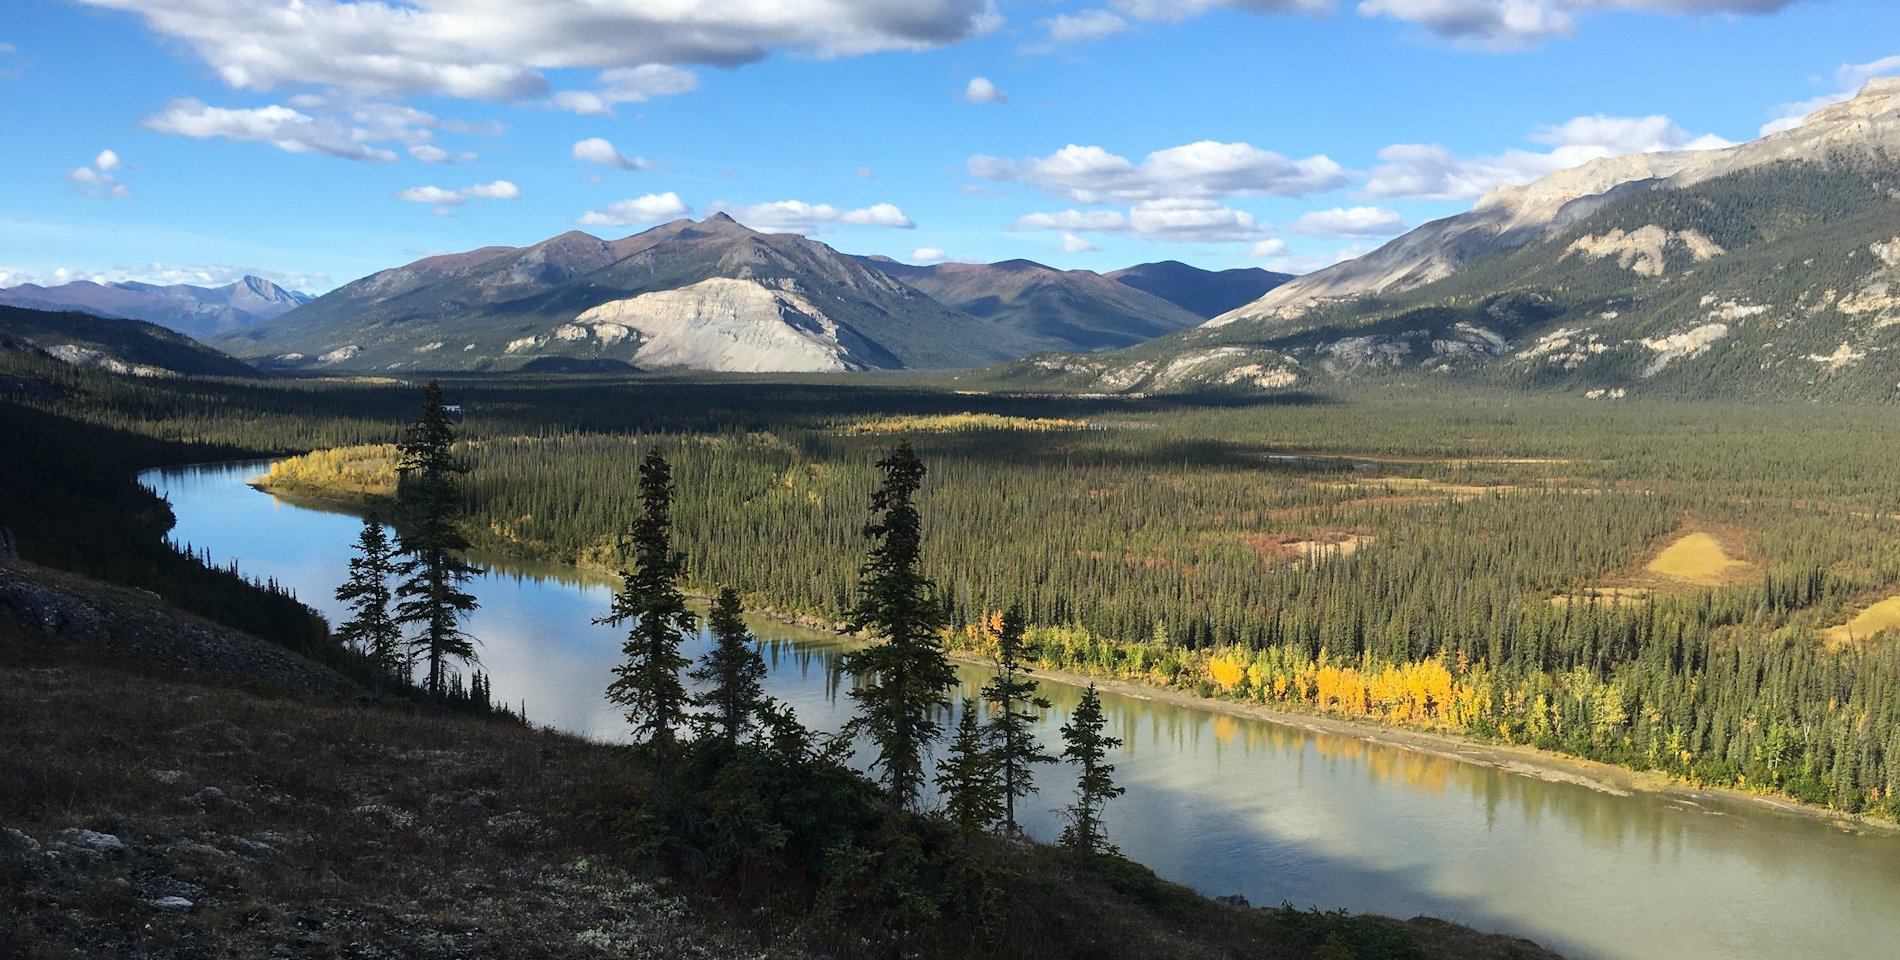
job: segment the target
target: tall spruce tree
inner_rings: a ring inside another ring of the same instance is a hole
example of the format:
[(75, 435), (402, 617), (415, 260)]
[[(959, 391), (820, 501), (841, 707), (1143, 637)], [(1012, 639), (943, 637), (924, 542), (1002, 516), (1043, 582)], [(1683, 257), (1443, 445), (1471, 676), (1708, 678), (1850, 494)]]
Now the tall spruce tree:
[(687, 700), (681, 672), (690, 662), (678, 652), (685, 634), (696, 628), (696, 617), (687, 609), (678, 582), (685, 571), (685, 556), (672, 548), (670, 513), (674, 490), (670, 465), (657, 448), (650, 450), (639, 469), (642, 511), (629, 530), (632, 565), (622, 572), (623, 587), (614, 598), (610, 614), (596, 622), (613, 625), (633, 621), (623, 648), (626, 660), (615, 668), (616, 678), (606, 691), (610, 700), (627, 708), (627, 718), (643, 740), (660, 747), (674, 744)]
[(938, 765), (937, 783), (944, 800), (946, 817), (967, 834), (979, 833), (1002, 820), (1004, 813), (1004, 792), (997, 755), (989, 731), (979, 720), (977, 702), (966, 698), (962, 704), (962, 712), (947, 755)]
[(1003, 793), (1003, 827), (1011, 835), (1022, 832), (1016, 817), (1016, 801), (1035, 792), (1033, 766), (1057, 759), (1044, 750), (1034, 732), (1041, 711), (1051, 707), (1051, 702), (1037, 694), (1038, 682), (1026, 676), (1032, 671), (1022, 663), (1026, 653), (1026, 620), (1019, 606), (1014, 604), (1008, 610), (992, 619), (996, 648), (992, 659), (997, 673), (981, 688), (982, 699), (992, 705), (994, 712), (990, 725)]
[(1105, 719), (1097, 688), (1091, 682), (1067, 724), (1061, 730), (1065, 745), (1063, 757), (1080, 765), (1075, 800), (1066, 812), (1069, 822), (1060, 838), (1063, 844), (1082, 852), (1113, 852), (1116, 848), (1107, 842), (1101, 823), (1102, 810), (1108, 800), (1125, 792), (1112, 781), (1114, 766), (1105, 762), (1107, 751), (1122, 746), (1122, 739), (1104, 735)]
[(337, 639), (367, 657), (379, 678), (409, 681), (408, 663), (402, 645), (401, 629), (391, 608), (393, 597), (391, 579), (397, 571), (397, 553), (384, 531), (379, 517), (373, 512), (366, 517), (356, 545), (356, 555), (349, 560), (349, 578), (335, 590), (335, 598), (349, 605), (354, 615), (336, 630)]
[(465, 506), (458, 478), (469, 468), (453, 456), (454, 428), (438, 382), (432, 381), (426, 386), (421, 417), (408, 429), (398, 447), (400, 455), (397, 501), (402, 520), (398, 539), (404, 558), (397, 569), (403, 578), (398, 588), (397, 623), (419, 625), (422, 631), (410, 640), (413, 656), (426, 662), (425, 692), (438, 698), (447, 696), (447, 660), (476, 661), (474, 639), (460, 629), (461, 616), (479, 606), (474, 597), (462, 588), (478, 572), (457, 553), (470, 545), (455, 522)]
[(941, 646), (939, 633), (945, 620), (933, 583), (921, 573), (921, 521), (914, 500), (926, 470), (906, 441), (877, 463), (885, 478), (872, 497), (871, 510), (879, 518), (864, 528), (864, 535), (875, 543), (861, 571), (857, 602), (846, 627), (882, 638), (881, 642), (846, 655), (842, 665), (856, 682), (851, 694), (860, 709), (852, 728), (869, 734), (879, 751), (872, 767), (880, 771), (893, 797), (902, 805), (916, 807), (926, 777), (922, 754), (943, 735), (938, 715), (949, 706), (949, 692), (957, 677)]
[(723, 588), (713, 603), (708, 616), (708, 625), (714, 644), (688, 676), (704, 685), (704, 691), (689, 698), (690, 704), (703, 709), (692, 717), (695, 726), (730, 749), (738, 744), (742, 737), (757, 726), (766, 703), (762, 687), (766, 666), (743, 619), (743, 608), (737, 592), (730, 588)]

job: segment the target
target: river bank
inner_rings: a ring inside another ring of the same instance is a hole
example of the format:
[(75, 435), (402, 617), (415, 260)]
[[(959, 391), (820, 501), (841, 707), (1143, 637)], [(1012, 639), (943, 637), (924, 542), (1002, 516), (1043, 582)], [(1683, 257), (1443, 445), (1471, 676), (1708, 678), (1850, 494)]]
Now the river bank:
[[(1802, 802), (1780, 794), (1695, 784), (1657, 771), (1641, 771), (1522, 744), (1490, 742), (1466, 735), (1386, 724), (1368, 720), (1206, 696), (1178, 688), (1065, 670), (1038, 663), (1036, 676), (1078, 688), (1094, 683), (1101, 689), (1138, 700), (1281, 725), (1320, 735), (1335, 736), (1484, 767), (1549, 782), (1571, 784), (1613, 796), (1650, 794), (1693, 805), (1736, 804), (1825, 823), (1839, 830), (1900, 836), (1900, 823), (1853, 814)], [(499, 541), (485, 544), (479, 552), (497, 559), (511, 572), (552, 572), (548, 568), (570, 571), (578, 579), (612, 585), (620, 572), (602, 564), (562, 562), (539, 556), (515, 543)], [(302, 488), (275, 489), (261, 475), (248, 483), (253, 489), (300, 506), (358, 516), (379, 502), (370, 496), (331, 497)], [(840, 634), (845, 626), (841, 621), (767, 605), (749, 606), (748, 615), (810, 630)], [(987, 658), (954, 648), (947, 651), (954, 661), (974, 667), (990, 666)], [(691, 593), (697, 600), (710, 601), (711, 594)]]

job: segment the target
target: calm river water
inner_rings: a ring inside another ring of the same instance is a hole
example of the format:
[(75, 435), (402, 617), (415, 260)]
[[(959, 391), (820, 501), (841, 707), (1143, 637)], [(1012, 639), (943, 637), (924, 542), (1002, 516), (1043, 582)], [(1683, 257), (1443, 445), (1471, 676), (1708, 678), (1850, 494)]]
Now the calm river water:
[[(1109, 694), (1104, 696), (1111, 730), (1127, 742), (1115, 760), (1126, 794), (1107, 808), (1108, 833), (1127, 855), (1210, 895), (1239, 893), (1260, 906), (1289, 902), (1404, 917), (1427, 914), (1531, 938), (1574, 958), (1842, 958), (1893, 955), (1900, 947), (1900, 836), (1855, 834), (1821, 822), (1734, 803), (1611, 794), (1352, 739)], [(623, 633), (591, 622), (609, 608), (610, 585), (568, 568), (483, 559), (489, 571), (472, 587), (482, 606), (469, 622), (498, 700), (523, 704), (534, 722), (609, 741), (623, 737), (627, 725), (603, 696)], [(141, 480), (170, 499), (178, 520), (173, 538), (256, 577), (273, 577), (336, 622), (341, 619), (331, 592), (344, 577), (359, 518), (288, 504), (245, 485), (268, 465), (254, 461), (149, 472)], [(844, 645), (830, 635), (757, 621), (770, 671), (767, 689), (816, 729), (837, 730), (850, 710), (836, 663)], [(1067, 801), (1071, 773), (1058, 767), (1043, 774), (1044, 792), (1027, 803), (1033, 834), (1050, 839), (1060, 830), (1052, 810)], [(1050, 744), (1079, 691), (1044, 683), (1055, 707), (1042, 725)], [(966, 693), (982, 683), (982, 671), (965, 669)]]

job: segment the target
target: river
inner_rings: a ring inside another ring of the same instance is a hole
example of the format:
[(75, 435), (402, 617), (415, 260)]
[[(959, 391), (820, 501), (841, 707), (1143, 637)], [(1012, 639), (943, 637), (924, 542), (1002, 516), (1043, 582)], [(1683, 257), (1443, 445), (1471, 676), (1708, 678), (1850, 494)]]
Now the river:
[[(1578, 960), (1841, 958), (1890, 955), (1900, 943), (1900, 835), (1860, 832), (1738, 801), (1613, 794), (1447, 758), (1208, 711), (1104, 694), (1110, 732), (1126, 741), (1113, 760), (1127, 793), (1107, 807), (1107, 832), (1128, 856), (1210, 895), (1241, 894), (1255, 904), (1333, 907), (1405, 917), (1424, 914), (1530, 938)], [(497, 699), (524, 706), (532, 722), (607, 741), (625, 738), (627, 724), (603, 695), (624, 633), (591, 622), (608, 610), (611, 584), (571, 568), (478, 557), (488, 571), (471, 587), (482, 606), (468, 621)], [(147, 472), (140, 480), (169, 499), (178, 520), (174, 539), (256, 578), (274, 578), (333, 621), (342, 619), (330, 592), (342, 581), (361, 520), (348, 514), (291, 504), (247, 486), (268, 464), (249, 462)], [(770, 671), (766, 688), (816, 730), (837, 730), (851, 707), (836, 663), (845, 645), (834, 635), (755, 621)], [(1027, 802), (1025, 821), (1032, 834), (1048, 840), (1060, 830), (1053, 809), (1068, 800), (1072, 773), (1057, 766), (1042, 773), (1043, 792)], [(1043, 690), (1055, 703), (1040, 731), (1051, 745), (1080, 691), (1046, 682)], [(965, 668), (965, 695), (973, 695), (984, 673)], [(703, 639), (685, 651), (695, 658), (707, 648)]]

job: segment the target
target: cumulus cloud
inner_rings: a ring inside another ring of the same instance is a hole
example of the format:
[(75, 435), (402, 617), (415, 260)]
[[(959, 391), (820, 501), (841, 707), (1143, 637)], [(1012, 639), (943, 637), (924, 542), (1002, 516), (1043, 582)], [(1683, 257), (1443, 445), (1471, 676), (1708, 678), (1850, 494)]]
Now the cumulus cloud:
[(662, 194), (648, 194), (640, 197), (615, 201), (600, 209), (586, 212), (574, 221), (579, 225), (620, 227), (653, 223), (686, 215), (691, 209), (676, 193), (670, 191)]
[(1528, 139), (1551, 147), (1546, 151), (1514, 149), (1492, 156), (1460, 157), (1440, 145), (1398, 144), (1380, 150), (1380, 159), (1362, 193), (1372, 199), (1472, 200), (1498, 186), (1524, 184), (1554, 172), (1603, 158), (1645, 152), (1712, 149), (1733, 145), (1728, 140), (1712, 135), (1692, 135), (1663, 115), (1634, 118), (1597, 115), (1577, 118), (1533, 132)]
[(322, 155), (351, 160), (383, 163), (394, 162), (398, 156), (390, 149), (371, 146), (347, 126), (333, 122), (320, 122), (317, 118), (287, 106), (275, 104), (257, 108), (227, 108), (210, 106), (194, 98), (175, 100), (161, 113), (144, 119), (143, 126), (156, 132), (199, 139), (220, 138), (245, 142), (261, 142), (291, 153)]
[(1130, 227), (1135, 234), (1147, 239), (1199, 242), (1222, 242), (1247, 240), (1259, 235), (1260, 226), (1252, 214), (1221, 205), (1218, 201), (1192, 198), (1165, 198), (1142, 201), (1133, 205), (1129, 212)]
[(521, 195), (519, 188), (511, 182), (504, 180), (497, 180), (490, 183), (470, 185), (454, 191), (430, 185), (409, 188), (396, 193), (396, 199), (406, 202), (430, 205), (437, 216), (449, 216), (454, 208), (463, 205), (471, 199), (506, 200), (518, 199)]
[(642, 158), (626, 156), (617, 149), (614, 144), (603, 138), (595, 137), (581, 140), (575, 143), (570, 152), (574, 159), (584, 162), (623, 170), (634, 171), (645, 170), (649, 164)]
[(1062, 233), (1060, 240), (1060, 247), (1063, 252), (1072, 253), (1079, 253), (1092, 252), (1100, 249), (1095, 244), (1073, 233)]
[(1098, 146), (1069, 145), (1048, 156), (1013, 160), (976, 154), (967, 163), (973, 176), (993, 181), (1018, 182), (1078, 203), (1132, 202), (1165, 198), (1214, 198), (1253, 194), (1296, 196), (1336, 189), (1348, 182), (1348, 172), (1323, 154), (1296, 160), (1246, 144), (1203, 141), (1151, 152), (1138, 164)]
[(813, 204), (798, 200), (784, 200), (774, 202), (744, 206), (715, 203), (710, 209), (724, 212), (750, 227), (767, 232), (802, 233), (816, 232), (828, 226), (843, 225), (909, 229), (916, 224), (894, 204), (880, 203), (858, 209), (845, 209), (826, 204)]
[(1863, 63), (1841, 65), (1835, 72), (1837, 90), (1805, 100), (1779, 105), (1775, 118), (1762, 126), (1759, 132), (1764, 136), (1799, 127), (1807, 116), (1824, 107), (1850, 99), (1869, 81), (1877, 77), (1900, 73), (1900, 55), (1894, 55)]
[[(814, 0), (611, 3), (586, 0), (78, 0), (92, 6), (126, 11), (142, 18), (152, 30), (192, 48), (230, 87), (265, 91), (298, 84), (330, 86), (378, 96), (433, 94), (488, 100), (514, 100), (548, 95), (550, 86), (544, 71), (555, 69), (617, 70), (653, 65), (733, 66), (760, 60), (778, 50), (835, 58), (888, 50), (918, 50), (959, 42), (985, 32), (1000, 21), (991, 0)], [(588, 106), (611, 106), (611, 95)]]
[[(1771, 13), (1804, 0), (1359, 0), (1352, 6), (1361, 17), (1385, 19), (1416, 26), (1429, 35), (1456, 45), (1491, 50), (1519, 49), (1576, 33), (1578, 14), (1616, 10), (1682, 15)], [(1130, 18), (1177, 23), (1221, 8), (1263, 14), (1330, 14), (1346, 0), (1110, 0), (1109, 6)]]
[(1063, 211), (1031, 213), (1017, 219), (1013, 228), (1027, 230), (1060, 230), (1102, 232), (1127, 230), (1129, 226), (1126, 216), (1120, 212), (1109, 210), (1085, 211), (1071, 209)]
[(120, 157), (113, 149), (104, 149), (97, 154), (90, 165), (72, 168), (68, 173), (68, 179), (79, 186), (82, 192), (88, 195), (113, 199), (125, 199), (131, 196), (130, 188), (120, 180), (116, 172), (124, 166)]
[(1248, 256), (1252, 258), (1265, 258), (1281, 256), (1287, 252), (1288, 246), (1285, 240), (1277, 237), (1258, 240), (1249, 248)]
[(592, 116), (612, 116), (618, 104), (645, 102), (655, 97), (682, 94), (698, 88), (698, 76), (691, 71), (661, 64), (644, 64), (636, 67), (606, 70), (599, 75), (597, 88), (590, 91), (557, 91), (548, 97), (545, 104), (556, 109)]
[(452, 164), (473, 162), (477, 157), (475, 153), (466, 151), (451, 152), (431, 143), (424, 143), (411, 146), (407, 150), (411, 157), (421, 162), (435, 164)]
[(981, 104), (1007, 102), (1008, 96), (989, 79), (978, 75), (970, 80), (961, 96), (966, 102)]
[(911, 252), (910, 261), (917, 263), (934, 263), (941, 262), (947, 259), (947, 254), (943, 249), (934, 247), (918, 247)]
[(1294, 232), (1311, 236), (1334, 237), (1381, 237), (1394, 235), (1405, 231), (1409, 226), (1404, 217), (1396, 211), (1374, 206), (1356, 206), (1349, 208), (1334, 207), (1328, 210), (1309, 211), (1296, 218), (1289, 228)]
[(1045, 44), (1033, 48), (1033, 52), (1049, 52), (1059, 46), (1075, 46), (1095, 43), (1129, 29), (1130, 25), (1123, 17), (1105, 9), (1094, 9), (1072, 14), (1062, 14), (1036, 22), (1046, 31), (1047, 39)]

